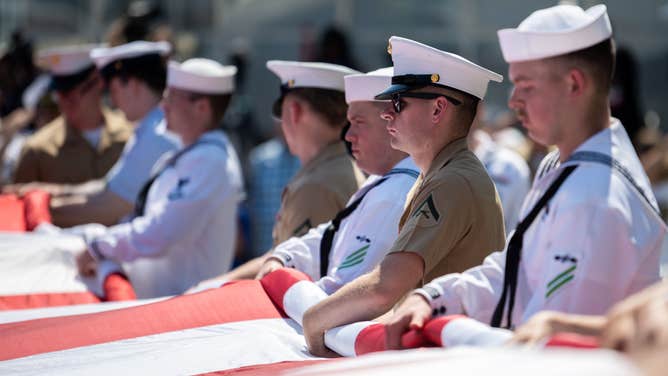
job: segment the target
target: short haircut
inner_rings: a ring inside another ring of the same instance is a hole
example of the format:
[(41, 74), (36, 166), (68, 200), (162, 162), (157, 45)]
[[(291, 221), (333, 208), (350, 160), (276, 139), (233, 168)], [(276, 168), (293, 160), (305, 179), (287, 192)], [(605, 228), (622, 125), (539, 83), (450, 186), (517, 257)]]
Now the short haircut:
[(125, 82), (130, 78), (134, 78), (143, 82), (155, 93), (162, 95), (166, 85), (167, 71), (166, 62), (164, 58), (158, 54), (149, 54), (138, 57), (120, 60), (109, 64), (100, 71), (107, 82), (113, 77), (117, 77)]
[(347, 121), (347, 105), (345, 101), (345, 96), (343, 92), (335, 90), (316, 88), (306, 88), (299, 87), (290, 90), (286, 95), (292, 95), (309, 104), (312, 110), (318, 114), (331, 126), (335, 128), (340, 128), (344, 126)]
[(472, 94), (450, 87), (442, 85), (430, 85), (438, 88), (445, 92), (450, 96), (460, 101), (460, 105), (453, 105), (452, 107), (455, 111), (458, 123), (465, 127), (465, 129), (469, 129), (475, 118), (477, 113), (477, 110), (480, 99)]
[(616, 49), (613, 38), (609, 38), (590, 47), (552, 58), (556, 63), (564, 64), (570, 68), (576, 67), (584, 70), (592, 77), (596, 87), (604, 90), (606, 95), (610, 88), (615, 67)]
[(229, 93), (225, 94), (203, 94), (194, 93), (190, 96), (193, 100), (202, 99), (207, 99), (209, 103), (211, 110), (211, 129), (214, 129), (218, 127), (229, 105), (232, 96), (233, 95)]

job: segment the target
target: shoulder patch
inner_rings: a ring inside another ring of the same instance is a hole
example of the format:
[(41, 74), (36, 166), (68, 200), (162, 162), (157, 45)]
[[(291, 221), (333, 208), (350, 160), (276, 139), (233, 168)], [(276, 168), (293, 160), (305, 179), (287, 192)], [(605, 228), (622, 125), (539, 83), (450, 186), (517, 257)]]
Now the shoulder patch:
[(411, 217), (417, 217), (418, 221), (418, 224), (425, 225), (432, 225), (438, 223), (440, 218), (440, 214), (437, 209), (434, 203), (433, 195), (431, 193), (423, 202), (419, 204), (413, 213)]
[(168, 200), (172, 201), (183, 198), (183, 188), (189, 183), (190, 179), (188, 178), (182, 178), (178, 180), (177, 185), (168, 195)]

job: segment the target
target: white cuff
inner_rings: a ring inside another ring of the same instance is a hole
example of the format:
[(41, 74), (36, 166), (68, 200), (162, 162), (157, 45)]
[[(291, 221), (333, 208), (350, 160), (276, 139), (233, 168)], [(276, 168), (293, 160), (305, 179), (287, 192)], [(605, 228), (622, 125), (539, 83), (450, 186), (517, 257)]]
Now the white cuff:
[(270, 257), (268, 259), (274, 258), (282, 263), (284, 267), (293, 268), (297, 267), (296, 266), (295, 261), (293, 256), (292, 256), (287, 252), (283, 252), (279, 250), (275, 250), (275, 251), (271, 253)]
[(94, 239), (88, 243), (88, 247), (89, 252), (91, 255), (95, 260), (95, 261), (100, 262), (106, 259), (106, 258), (101, 252), (99, 248), (97, 239)]
[(431, 284), (424, 285), (422, 288), (414, 290), (413, 292), (422, 296), (428, 301), (432, 309), (432, 317), (436, 317), (448, 314), (453, 314), (456, 312), (449, 312), (450, 308), (446, 303), (445, 295), (442, 287), (437, 284), (429, 283)]

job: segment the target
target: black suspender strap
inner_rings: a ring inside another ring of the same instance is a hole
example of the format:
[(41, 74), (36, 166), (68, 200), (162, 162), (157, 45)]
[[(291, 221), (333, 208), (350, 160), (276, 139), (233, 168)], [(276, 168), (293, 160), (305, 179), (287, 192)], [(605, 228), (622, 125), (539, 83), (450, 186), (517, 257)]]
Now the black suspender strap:
[(134, 216), (138, 217), (144, 214), (146, 202), (150, 188), (157, 178), (168, 168), (174, 166), (179, 159), (185, 154), (197, 146), (207, 144), (217, 146), (226, 151), (227, 146), (222, 142), (215, 140), (200, 140), (177, 152), (163, 165), (157, 171), (143, 186), (138, 195), (135, 203)]
[(609, 166), (614, 171), (616, 171), (625, 178), (644, 200), (648, 204), (650, 208), (660, 216), (660, 211), (652, 202), (646, 193), (635, 180), (629, 170), (625, 167), (617, 160), (608, 155), (602, 153), (591, 151), (581, 151), (573, 154), (567, 161), (584, 162), (591, 162), (603, 164)]
[(329, 265), (329, 257), (333, 243), (334, 237), (342, 221), (352, 213), (359, 205), (367, 193), (387, 180), (390, 175), (399, 174), (405, 174), (409, 175), (415, 179), (419, 175), (417, 171), (409, 169), (394, 169), (375, 182), (355, 200), (337, 214), (323, 234), (320, 245), (320, 274), (323, 278), (327, 273)]
[(506, 260), (504, 274), (504, 281), (502, 293), (494, 311), (491, 323), (491, 327), (500, 327), (506, 303), (508, 300), (507, 321), (506, 328), (512, 328), (512, 314), (514, 306), (522, 247), (524, 234), (531, 225), (541, 210), (556, 193), (566, 178), (579, 166), (575, 165), (571, 165), (564, 168), (557, 178), (551, 184), (529, 213), (517, 226), (513, 235), (508, 244), (506, 252)]

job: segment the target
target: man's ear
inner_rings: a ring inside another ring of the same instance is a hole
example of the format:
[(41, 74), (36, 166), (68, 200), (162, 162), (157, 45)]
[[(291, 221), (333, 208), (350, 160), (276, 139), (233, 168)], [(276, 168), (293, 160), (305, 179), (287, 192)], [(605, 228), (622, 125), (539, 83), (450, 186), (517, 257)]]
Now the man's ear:
[(443, 97), (439, 97), (435, 99), (432, 109), (432, 123), (436, 124), (440, 122), (443, 118), (450, 105), (450, 103)]
[(304, 109), (302, 103), (296, 100), (292, 100), (288, 102), (287, 110), (288, 108), (288, 113), (291, 124), (297, 124), (302, 121), (304, 114)]
[(569, 70), (566, 78), (568, 87), (569, 95), (575, 97), (582, 95), (590, 84), (590, 79), (581, 69), (573, 68)]
[(211, 104), (209, 100), (205, 97), (201, 97), (194, 101), (194, 107), (196, 111), (196, 112), (204, 117), (210, 117), (212, 112)]

